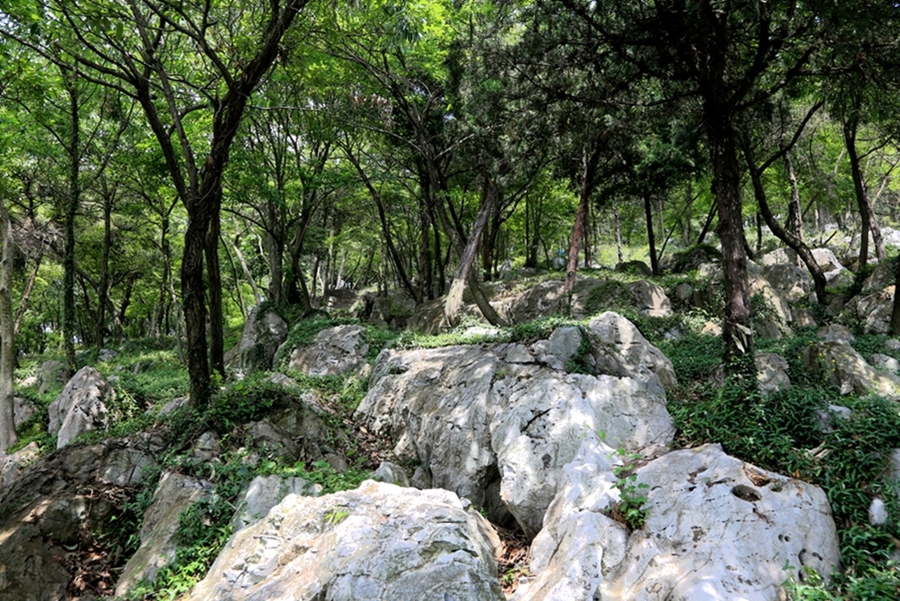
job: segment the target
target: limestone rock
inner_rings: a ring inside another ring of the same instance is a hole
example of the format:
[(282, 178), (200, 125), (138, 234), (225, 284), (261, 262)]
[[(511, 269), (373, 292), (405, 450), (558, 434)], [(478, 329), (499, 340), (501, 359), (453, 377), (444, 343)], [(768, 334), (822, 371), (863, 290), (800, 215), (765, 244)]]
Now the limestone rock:
[(372, 480), (394, 484), (406, 487), (410, 486), (409, 478), (403, 467), (391, 462), (386, 461), (382, 461), (378, 468), (372, 475)]
[[(791, 384), (788, 373), (789, 365), (783, 357), (774, 353), (767, 353), (757, 352), (754, 356), (757, 373), (757, 379), (760, 392), (766, 395), (790, 388)], [(719, 386), (724, 385), (725, 379), (724, 366), (720, 365), (713, 375), (713, 381)]]
[(311, 345), (307, 347), (293, 350), (289, 365), (290, 369), (297, 370), (309, 375), (321, 376), (328, 375), (338, 375), (356, 372), (363, 368), (366, 364), (365, 356), (369, 348), (364, 339), (365, 327), (354, 325), (343, 325), (320, 331)]
[(40, 450), (36, 442), (32, 442), (21, 449), (14, 453), (6, 455), (0, 455), (0, 490), (5, 490), (9, 488), (12, 483), (30, 463), (40, 455)]
[(890, 356), (879, 353), (875, 353), (870, 357), (869, 362), (875, 368), (895, 373), (900, 371), (900, 361)]
[(818, 330), (817, 333), (820, 339), (826, 342), (831, 342), (845, 344), (849, 344), (855, 341), (855, 337), (850, 330), (845, 326), (837, 323), (833, 323)]
[(239, 499), (232, 523), (236, 531), (242, 528), (255, 523), (264, 518), (272, 508), (282, 501), (287, 495), (292, 494), (308, 496), (317, 496), (321, 494), (322, 489), (321, 485), (312, 483), (297, 477), (284, 478), (276, 475), (256, 476)]
[(813, 281), (809, 273), (806, 269), (793, 264), (778, 264), (769, 266), (764, 269), (764, 276), (773, 288), (783, 292), (787, 299), (791, 302), (795, 302), (809, 295), (813, 287)]
[(58, 435), (57, 449), (62, 448), (81, 433), (85, 431), (105, 428), (107, 424), (107, 414), (106, 401), (113, 399), (114, 391), (97, 370), (91, 367), (84, 367), (76, 373), (49, 407), (49, 431)]
[(890, 261), (876, 264), (869, 276), (864, 283), (861, 292), (862, 297), (882, 290), (894, 284), (895, 278), (893, 271), (893, 265)]
[(426, 467), (430, 470), (433, 486), (451, 491), (481, 507), (487, 504), (484, 495), (490, 480), (497, 478), (496, 456), (490, 445), (489, 425), (499, 403), (490, 395), (494, 376), (502, 364), (494, 351), (480, 347), (453, 346), (400, 352), (390, 350), (382, 351), (377, 360), (368, 392), (357, 410), (357, 416), (374, 435), (388, 437), (395, 442), (394, 453), (400, 461), (410, 461)]
[(634, 307), (642, 314), (649, 317), (668, 317), (672, 315), (672, 310), (671, 303), (663, 288), (656, 284), (646, 280), (642, 280), (628, 285), (634, 297)]
[(772, 318), (785, 330), (792, 319), (790, 301), (785, 292), (775, 288), (763, 277), (751, 274), (749, 277), (750, 281), (750, 296), (759, 295)]
[(38, 379), (39, 393), (43, 395), (47, 393), (51, 388), (65, 383), (65, 378), (66, 368), (64, 363), (56, 360), (52, 360), (42, 363), (39, 370)]
[(693, 601), (740, 598), (749, 601), (773, 601), (782, 597), (781, 584), (790, 577), (798, 578), (800, 570), (807, 566), (826, 578), (839, 567), (839, 550), (835, 527), (826, 494), (817, 487), (756, 468), (724, 454), (717, 444), (672, 452), (638, 469), (637, 481), (648, 484), (645, 526), (631, 535), (625, 559), (601, 582), (595, 599), (610, 601), (689, 599)]
[(574, 459), (565, 465), (561, 479), (565, 482), (550, 505), (544, 517), (543, 528), (533, 540), (529, 553), (529, 569), (534, 576), (519, 586), (511, 601), (589, 601), (605, 577), (623, 561), (627, 547), (628, 533), (624, 526), (607, 516), (607, 512), (619, 498), (619, 491), (615, 487), (614, 467), (621, 464), (614, 450), (594, 436), (588, 435)]
[(246, 320), (241, 340), (237, 348), (230, 353), (229, 364), (236, 364), (243, 372), (263, 371), (271, 369), (277, 351), (286, 338), (288, 331), (288, 326), (284, 319), (271, 307), (265, 307), (262, 311), (257, 307), (251, 310)]
[(221, 443), (218, 435), (213, 431), (206, 431), (199, 436), (193, 443), (190, 453), (192, 460), (196, 463), (206, 463), (218, 457), (221, 453)]
[(107, 362), (111, 361), (117, 357), (118, 353), (114, 350), (103, 348), (98, 351), (97, 360), (100, 362)]
[(105, 457), (98, 477), (101, 482), (122, 487), (137, 485), (156, 464), (155, 459), (146, 451), (140, 449), (127, 447), (113, 450)]
[(825, 247), (812, 249), (812, 255), (823, 272), (827, 273), (836, 271), (846, 271), (846, 270), (832, 250)]
[(31, 523), (21, 525), (10, 525), (0, 533), (0, 599), (12, 601), (58, 601), (69, 599), (66, 591), (71, 576), (55, 557), (53, 550), (47, 547), (38, 528)]
[[(450, 490), (488, 511), (490, 518), (502, 524), (512, 514), (530, 536), (540, 530), (543, 514), (558, 490), (560, 469), (573, 458), (587, 433), (603, 433), (612, 444), (634, 450), (668, 445), (674, 432), (659, 377), (638, 362), (664, 368), (663, 356), (645, 341), (629, 321), (609, 313), (610, 332), (600, 332), (592, 348), (603, 347), (607, 357), (615, 356), (616, 374), (599, 362), (592, 366), (597, 375), (566, 373), (562, 365), (581, 345), (583, 338), (580, 328), (560, 328), (547, 340), (534, 342), (529, 349), (520, 343), (473, 347), (459, 346), (401, 352), (386, 350), (378, 358), (369, 390), (356, 415), (374, 435), (388, 437), (396, 443), (392, 451), (401, 460), (419, 464), (422, 476), (413, 478), (416, 486), (424, 486), (429, 475), (431, 486)], [(601, 338), (618, 341), (618, 348), (609, 350)]]
[(763, 255), (758, 259), (758, 263), (764, 267), (770, 267), (778, 265), (788, 265), (800, 267), (801, 263), (797, 253), (791, 249), (782, 247)]
[(28, 399), (21, 397), (14, 397), (14, 424), (17, 429), (31, 418), (37, 410), (34, 404)]
[(289, 598), (296, 601), (421, 601), (425, 599), (451, 599), (461, 601), (504, 601), (496, 576), (495, 554), (500, 542), (487, 522), (450, 492), (441, 490), (418, 491), (366, 480), (358, 489), (315, 498), (289, 495), (262, 520), (235, 533), (206, 576), (184, 600), (228, 599), (232, 601), (259, 601)]
[(894, 293), (894, 286), (889, 286), (883, 289), (859, 298), (856, 303), (856, 312), (858, 317), (864, 324), (864, 331), (868, 334), (887, 334), (890, 329), (890, 323)]
[(848, 344), (833, 342), (818, 342), (806, 348), (803, 352), (803, 360), (809, 373), (838, 386), (843, 394), (854, 392), (859, 395), (872, 393), (893, 400), (900, 400), (900, 377), (892, 373), (877, 370), (867, 363), (859, 353)]
[(721, 259), (721, 253), (717, 250), (710, 246), (704, 245), (700, 245), (687, 250), (667, 255), (663, 258), (661, 266), (664, 271), (675, 273), (685, 273), (696, 270), (703, 264), (708, 264)]
[(561, 485), (562, 468), (574, 458), (586, 436), (592, 433), (603, 437), (613, 449), (621, 447), (630, 452), (668, 444), (674, 434), (671, 418), (665, 408), (665, 398), (660, 389), (629, 377), (570, 375), (538, 372), (509, 386), (506, 407), (495, 414), (491, 424), (491, 447), (496, 451), (501, 477), (501, 498), (528, 535), (533, 536), (541, 529), (544, 514)]
[(651, 267), (644, 262), (639, 260), (634, 260), (630, 261), (622, 262), (616, 264), (615, 271), (623, 273), (631, 273), (646, 277), (652, 277), (653, 275)]
[(573, 326), (564, 326), (554, 330), (548, 339), (535, 342), (531, 350), (537, 360), (557, 370), (565, 370), (567, 364), (577, 357), (582, 345), (584, 338), (580, 328)]
[(599, 374), (639, 376), (638, 370), (641, 366), (646, 367), (657, 376), (664, 387), (669, 388), (677, 385), (677, 379), (672, 362), (646, 339), (632, 322), (617, 313), (607, 311), (591, 320), (588, 327), (589, 332), (601, 343), (594, 348), (594, 356), (598, 363)]
[(124, 595), (142, 579), (152, 581), (160, 569), (168, 565), (174, 557), (176, 549), (174, 537), (179, 524), (179, 514), (190, 506), (211, 494), (211, 484), (174, 472), (165, 472), (161, 477), (152, 501), (145, 514), (141, 530), (141, 545), (127, 563), (116, 586), (116, 595)]

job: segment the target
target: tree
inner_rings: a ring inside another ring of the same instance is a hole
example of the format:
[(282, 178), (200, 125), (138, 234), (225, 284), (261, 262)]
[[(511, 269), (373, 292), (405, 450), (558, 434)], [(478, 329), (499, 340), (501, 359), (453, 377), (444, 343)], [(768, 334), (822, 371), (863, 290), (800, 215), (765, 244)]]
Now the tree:
[(712, 186), (719, 221), (717, 230), (722, 247), (725, 288), (725, 307), (723, 323), (724, 357), (728, 372), (750, 388), (755, 387), (755, 370), (752, 359), (753, 341), (741, 193), (741, 174), (737, 151), (737, 118), (744, 110), (774, 95), (803, 73), (818, 45), (817, 33), (824, 24), (811, 6), (792, 0), (771, 0), (767, 2), (722, 3), (707, 0), (661, 0), (650, 5), (624, 1), (590, 2), (559, 0), (588, 24), (592, 39), (620, 61), (634, 66), (669, 99), (695, 98), (702, 122), (712, 171)]
[(308, 0), (257, 2), (194, 3), (147, 0), (129, 0), (124, 3), (50, 2), (45, 12), (53, 18), (34, 24), (34, 10), (12, 15), (2, 23), (3, 34), (41, 53), (49, 60), (56, 59), (52, 50), (62, 43), (67, 57), (73, 56), (86, 78), (124, 93), (138, 102), (161, 150), (174, 187), (189, 216), (181, 268), (181, 284), (186, 326), (188, 368), (191, 381), (191, 402), (196, 406), (205, 406), (210, 394), (210, 365), (224, 375), (223, 320), (221, 310), (221, 285), (218, 259), (219, 219), (222, 197), (222, 177), (240, 123), (252, 93), (281, 53), (280, 41)]

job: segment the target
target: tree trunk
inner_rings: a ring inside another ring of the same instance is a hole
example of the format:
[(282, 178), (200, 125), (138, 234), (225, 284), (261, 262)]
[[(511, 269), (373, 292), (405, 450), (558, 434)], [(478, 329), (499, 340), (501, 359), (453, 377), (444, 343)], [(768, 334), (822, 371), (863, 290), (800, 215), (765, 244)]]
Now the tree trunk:
[(579, 252), (581, 246), (585, 225), (589, 200), (594, 186), (594, 178), (600, 154), (600, 144), (596, 141), (592, 141), (590, 147), (586, 145), (583, 149), (580, 199), (575, 219), (569, 251), (565, 284), (565, 290), (568, 306), (571, 307), (571, 300), (574, 289)]
[(861, 220), (860, 255), (859, 253), (858, 271), (862, 271), (867, 265), (869, 248), (868, 244), (870, 231), (876, 250), (876, 257), (881, 261), (885, 259), (885, 251), (882, 237), (873, 212), (855, 143), (858, 129), (858, 118), (854, 115), (844, 120), (843, 128), (844, 140), (849, 159), (856, 198)]
[(617, 255), (618, 263), (624, 263), (623, 247), (621, 233), (621, 224), (618, 209), (615, 203), (613, 209), (614, 218), (615, 234)]
[[(281, 307), (285, 304), (283, 288), (283, 271), (284, 237), (276, 234), (273, 230), (279, 221), (277, 207), (270, 201), (267, 206), (267, 222), (269, 226), (266, 232), (266, 251), (269, 270), (269, 287), (268, 292), (269, 300)], [(279, 230), (284, 230), (279, 225)]]
[(486, 185), (486, 189), (483, 203), (475, 221), (464, 251), (461, 256), (460, 263), (454, 274), (452, 283), (444, 305), (444, 315), (449, 325), (454, 326), (458, 324), (457, 315), (462, 302), (462, 297), (465, 283), (471, 274), (471, 268), (477, 256), (478, 244), (489, 218), (496, 207), (499, 194), (499, 190), (494, 182), (489, 180)]
[(783, 160), (790, 184), (791, 192), (791, 200), (789, 204), (789, 211), (786, 229), (797, 239), (802, 242), (804, 242), (802, 224), (802, 212), (801, 201), (797, 179), (790, 156), (790, 152), (785, 152)]
[(77, 70), (73, 69), (72, 73), (63, 72), (63, 77), (69, 97), (71, 125), (67, 151), (69, 162), (68, 193), (65, 204), (64, 217), (63, 288), (63, 322), (62, 326), (67, 378), (73, 376), (76, 370), (76, 364), (74, 343), (76, 322), (75, 309), (75, 240), (74, 223), (80, 200), (80, 135), (78, 79)]
[(259, 306), (262, 302), (262, 296), (255, 282), (244, 257), (239, 247), (239, 239), (230, 241), (234, 255), (236, 256), (240, 265), (241, 265), (242, 271), (250, 286), (254, 296), (255, 306)]
[(647, 232), (652, 275), (659, 276), (659, 263), (658, 259), (654, 233), (653, 214), (651, 203), (651, 198), (649, 194), (645, 194), (643, 199), (645, 212)]
[(827, 304), (826, 279), (822, 270), (816, 261), (810, 249), (796, 233), (780, 225), (775, 218), (768, 204), (765, 189), (762, 182), (762, 174), (755, 161), (748, 141), (744, 140), (744, 153), (750, 174), (754, 192), (761, 214), (769, 228), (777, 238), (797, 253), (808, 269), (814, 282), (817, 300), (823, 307)]
[(749, 289), (748, 260), (745, 248), (746, 243), (742, 219), (742, 203), (740, 191), (740, 171), (738, 167), (735, 136), (727, 104), (715, 100), (715, 92), (711, 92), (712, 99), (708, 98), (704, 107), (713, 174), (712, 186), (719, 218), (717, 232), (722, 246), (725, 298), (723, 325), (724, 361), (726, 372), (741, 389), (756, 390), (757, 386), (754, 359), (754, 337), (752, 328)]
[(16, 442), (14, 415), (14, 389), (13, 384), (16, 355), (12, 301), (12, 277), (14, 258), (14, 244), (11, 220), (4, 200), (0, 198), (0, 245), (2, 245), (2, 256), (0, 256), (0, 456), (5, 455), (8, 447)]
[(894, 267), (895, 288), (892, 306), (892, 310), (890, 324), (890, 332), (892, 335), (896, 335), (900, 334), (900, 256), (895, 260)]
[(15, 318), (13, 335), (17, 338), (28, 303), (36, 281), (44, 253), (44, 246), (42, 242), (35, 261), (35, 265), (31, 273), (19, 303)]
[(106, 312), (109, 295), (109, 259), (112, 242), (111, 231), (112, 200), (109, 196), (109, 191), (104, 189), (103, 198), (103, 216), (104, 234), (101, 255), (100, 276), (97, 289), (98, 297), (97, 320), (94, 333), (94, 344), (98, 349), (103, 347), (105, 341), (106, 319)]

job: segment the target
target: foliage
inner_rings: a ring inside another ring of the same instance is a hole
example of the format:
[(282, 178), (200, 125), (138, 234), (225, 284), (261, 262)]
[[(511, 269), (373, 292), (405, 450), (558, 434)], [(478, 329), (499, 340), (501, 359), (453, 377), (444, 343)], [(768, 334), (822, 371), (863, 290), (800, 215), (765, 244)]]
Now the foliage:
[(636, 471), (637, 461), (641, 458), (640, 454), (627, 452), (624, 448), (619, 448), (615, 454), (624, 462), (614, 467), (614, 476), (618, 480), (612, 485), (619, 490), (620, 500), (611, 510), (611, 516), (625, 525), (629, 532), (642, 528), (647, 516), (644, 506), (648, 500), (645, 492), (650, 486), (644, 482), (638, 483)]

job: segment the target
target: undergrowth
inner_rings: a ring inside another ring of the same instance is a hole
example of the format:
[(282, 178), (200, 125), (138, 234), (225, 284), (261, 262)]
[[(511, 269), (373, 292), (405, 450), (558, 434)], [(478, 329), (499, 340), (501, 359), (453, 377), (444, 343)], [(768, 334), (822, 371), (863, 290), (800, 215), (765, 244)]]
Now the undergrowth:
[[(890, 449), (900, 448), (900, 412), (895, 402), (874, 396), (841, 395), (839, 390), (810, 376), (802, 361), (802, 351), (818, 338), (812, 328), (779, 340), (760, 340), (759, 351), (776, 352), (787, 360), (792, 387), (769, 395), (748, 394), (736, 386), (708, 386), (709, 378), (721, 360), (721, 341), (700, 336), (687, 336), (677, 340), (654, 340), (673, 362), (681, 386), (669, 392), (668, 406), (677, 430), (676, 444), (685, 448), (712, 442), (720, 443), (726, 452), (748, 462), (821, 486), (830, 502), (840, 542), (842, 571), (832, 575), (805, 574), (804, 582), (790, 582), (785, 585), (791, 600), (843, 600), (864, 601), (900, 598), (900, 569), (894, 561), (900, 538), (900, 502), (889, 474)], [(864, 356), (879, 352), (895, 356), (884, 344), (885, 337), (861, 337), (853, 344)], [(882, 526), (869, 525), (868, 509), (875, 496), (884, 500), (891, 518)], [(846, 407), (852, 411), (848, 419), (829, 410), (833, 405)]]

